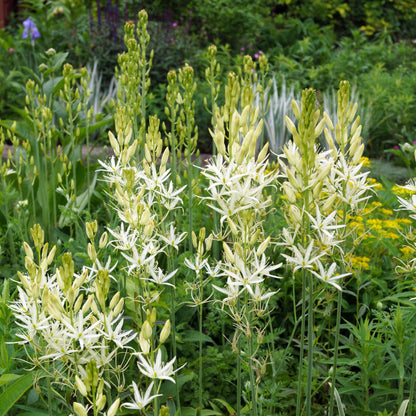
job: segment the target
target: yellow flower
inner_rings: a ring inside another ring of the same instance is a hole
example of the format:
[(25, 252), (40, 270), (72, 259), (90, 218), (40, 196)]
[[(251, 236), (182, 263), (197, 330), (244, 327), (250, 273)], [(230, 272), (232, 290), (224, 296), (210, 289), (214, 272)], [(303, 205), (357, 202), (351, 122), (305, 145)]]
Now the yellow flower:
[(403, 246), (405, 247), (401, 247), (400, 250), (403, 254), (404, 257), (408, 258), (414, 255), (415, 250), (414, 248), (407, 246)]
[(358, 162), (362, 163), (362, 166), (365, 167), (371, 168), (371, 166), (372, 166), (370, 161), (368, 157), (363, 157), (365, 156), (361, 157), (360, 161)]
[(415, 194), (413, 193), (415, 192), (407, 188), (402, 187), (398, 185), (396, 185), (392, 187), (392, 192), (393, 192), (398, 196), (403, 196)]
[(380, 190), (384, 189), (382, 185), (373, 178), (367, 178), (367, 183), (372, 186), (374, 190)]

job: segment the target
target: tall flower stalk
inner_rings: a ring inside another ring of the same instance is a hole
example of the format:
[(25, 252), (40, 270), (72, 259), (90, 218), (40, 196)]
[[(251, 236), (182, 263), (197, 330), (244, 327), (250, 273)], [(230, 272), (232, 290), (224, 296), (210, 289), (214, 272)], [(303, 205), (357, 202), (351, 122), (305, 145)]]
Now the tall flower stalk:
[(118, 59), (119, 69), (116, 67), (116, 77), (118, 84), (117, 99), (118, 97), (118, 108), (124, 108), (126, 112), (126, 124), (131, 123), (132, 128), (133, 140), (137, 140), (140, 155), (143, 156), (143, 150), (147, 121), (146, 108), (147, 110), (147, 95), (150, 85), (150, 80), (149, 75), (152, 64), (153, 56), (153, 50), (149, 52), (148, 47), (150, 37), (147, 30), (148, 16), (146, 10), (141, 10), (138, 14), (138, 21), (136, 27), (133, 22), (127, 22), (124, 28), (125, 32), (124, 41), (127, 51), (119, 55)]
[[(335, 262), (326, 268), (324, 259), (339, 242), (336, 237), (336, 229), (344, 226), (336, 224), (336, 212), (333, 207), (335, 197), (324, 190), (325, 180), (332, 168), (333, 162), (329, 152), (320, 152), (317, 140), (324, 127), (325, 119), (320, 120), (320, 113), (316, 106), (316, 97), (313, 89), (303, 90), (300, 109), (296, 101), (292, 102), (293, 111), (298, 122), (297, 126), (286, 116), (286, 124), (293, 138), (283, 148), (284, 153), (279, 160), (280, 167), (283, 172), (281, 176), (283, 192), (285, 196), (285, 215), (287, 226), (283, 231), (283, 243), (289, 250), (291, 254), (283, 254), (288, 263), (292, 267), (295, 278), (300, 277), (302, 284), (302, 315), (296, 414), (300, 416), (303, 397), (306, 401), (306, 415), (311, 416), (312, 377), (313, 361), (313, 324), (315, 277), (340, 289), (338, 281), (344, 275), (336, 275), (337, 266)], [(305, 333), (305, 316), (307, 316), (307, 381), (305, 395), (302, 388)]]
[[(250, 107), (246, 105), (240, 114), (235, 109), (229, 120), (229, 129), (225, 130), (225, 120), (217, 113), (217, 122), (213, 134), (218, 153), (201, 173), (209, 180), (208, 196), (204, 197), (210, 207), (219, 214), (221, 227), (219, 236), (223, 243), (223, 257), (219, 264), (219, 275), (225, 281), (223, 285), (214, 285), (215, 289), (225, 297), (221, 300), (222, 306), (234, 321), (236, 330), (232, 341), (233, 349), (237, 354), (237, 415), (241, 415), (241, 364), (243, 360), (248, 368), (250, 389), (250, 408), (253, 415), (258, 415), (260, 410), (258, 404), (258, 384), (261, 380), (254, 374), (261, 357), (257, 357), (263, 334), (261, 319), (267, 312), (267, 307), (270, 299), (276, 292), (270, 290), (266, 282), (269, 278), (277, 277), (272, 272), (281, 266), (267, 264), (265, 252), (271, 241), (263, 229), (262, 222), (271, 205), (271, 198), (264, 198), (264, 190), (271, 186), (274, 179), (274, 172), (267, 172), (267, 144), (256, 158), (255, 153), (257, 140), (261, 134), (262, 122), (258, 120), (258, 108), (253, 113)], [(225, 133), (229, 137), (226, 144)], [(259, 368), (257, 374), (262, 374)]]
[[(338, 229), (338, 240), (345, 240), (351, 227), (347, 226), (352, 215), (359, 215), (365, 207), (365, 202), (369, 197), (368, 192), (371, 188), (367, 180), (368, 172), (361, 172), (362, 165), (361, 160), (364, 149), (361, 133), (360, 117), (356, 115), (357, 111), (357, 104), (350, 102), (350, 84), (346, 81), (341, 81), (337, 96), (337, 119), (333, 122), (326, 112), (323, 117), (326, 121), (325, 136), (327, 145), (331, 152), (331, 156), (334, 162), (333, 168), (327, 178), (326, 187), (329, 193), (337, 196), (333, 206), (339, 206), (338, 223), (346, 226)], [(342, 291), (339, 289), (337, 299), (337, 308), (332, 373), (329, 409), (329, 416), (333, 415), (339, 344), (339, 335), (341, 315)], [(333, 253), (340, 258), (340, 273), (346, 272), (345, 263), (342, 251), (338, 249)]]

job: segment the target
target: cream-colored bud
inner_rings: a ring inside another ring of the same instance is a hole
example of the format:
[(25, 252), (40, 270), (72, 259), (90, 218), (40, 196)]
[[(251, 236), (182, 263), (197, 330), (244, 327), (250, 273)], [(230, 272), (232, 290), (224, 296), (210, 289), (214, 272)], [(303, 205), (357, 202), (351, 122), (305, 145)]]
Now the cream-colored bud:
[(290, 184), (295, 192), (298, 190), (299, 186), (299, 185), (295, 177), (293, 171), (292, 173), (292, 169), (288, 168), (286, 171), (286, 175), (288, 179)]
[(234, 245), (234, 249), (236, 254), (239, 258), (244, 258), (244, 251), (240, 243), (236, 242)]
[(155, 307), (153, 307), (151, 313), (148, 318), (150, 323), (152, 324), (150, 325), (154, 325), (156, 321), (157, 316), (157, 312)]
[(223, 242), (223, 248), (226, 256), (229, 262), (233, 264), (234, 262), (234, 256), (230, 248), (227, 244), (228, 243)]
[(297, 120), (300, 120), (301, 116), (300, 110), (297, 102), (296, 102), (293, 98), (291, 103), (293, 112)]
[(192, 239), (192, 243), (194, 248), (197, 249), (198, 245), (198, 243), (196, 235), (194, 231), (192, 231), (191, 235)]
[(141, 329), (141, 333), (144, 339), (148, 340), (151, 339), (152, 335), (152, 328), (148, 320), (145, 320), (143, 324)]
[(118, 302), (114, 309), (114, 313), (115, 315), (119, 315), (121, 312), (123, 308), (124, 304), (124, 298), (121, 298)]
[(25, 242), (24, 241), (23, 246), (27, 257), (29, 257), (32, 261), (33, 259), (33, 252), (30, 246)]
[(234, 138), (237, 137), (238, 137), (238, 133), (240, 121), (240, 117), (237, 111), (235, 111), (232, 116), (231, 122), (230, 125), (230, 137)]
[(66, 298), (71, 309), (75, 299), (75, 293), (72, 287), (69, 287), (66, 293)]
[(117, 292), (112, 298), (110, 302), (109, 309), (112, 310), (113, 310), (116, 305), (118, 302), (120, 298), (120, 292)]
[(87, 237), (91, 240), (93, 240), (95, 235), (93, 229), (93, 223), (91, 222), (87, 222), (86, 225), (86, 231)]
[(87, 389), (83, 381), (80, 379), (78, 375), (75, 375), (75, 385), (77, 389), (78, 389), (82, 396), (87, 397), (88, 394)]
[(106, 247), (108, 242), (108, 236), (107, 232), (104, 232), (101, 236), (99, 242), (99, 249), (102, 249)]
[(302, 216), (300, 211), (298, 207), (297, 206), (292, 204), (293, 205), (290, 205), (288, 209), (290, 218), (294, 224), (301, 224), (302, 222)]
[(271, 238), (269, 235), (259, 246), (257, 249), (256, 254), (259, 258), (262, 255), (268, 246), (271, 240)]
[(315, 128), (315, 137), (319, 137), (321, 134), (325, 126), (325, 121), (324, 117), (318, 124)]
[(52, 264), (56, 251), (56, 246), (53, 246), (47, 257), (47, 261), (46, 261), (48, 266)]
[(294, 137), (296, 133), (297, 134), (296, 126), (294, 124), (291, 119), (287, 116), (285, 116), (285, 122), (288, 129), (290, 133), (291, 133)]
[(146, 142), (144, 146), (145, 153), (145, 157), (148, 163), (152, 163), (152, 159), (150, 151), (148, 146)]
[(257, 161), (260, 163), (267, 157), (268, 153), (269, 146), (269, 142), (267, 142), (263, 147), (259, 154), (257, 158)]
[(139, 342), (140, 347), (143, 354), (148, 354), (150, 350), (150, 343), (148, 340), (143, 337), (142, 333), (140, 333), (138, 342)]
[(313, 189), (313, 195), (314, 199), (318, 199), (321, 194), (321, 193), (323, 186), (323, 181), (318, 181), (320, 182), (317, 182)]
[(99, 303), (102, 308), (103, 306), (104, 304), (105, 306), (105, 299), (103, 291), (101, 285), (98, 280), (97, 278), (94, 282), (94, 287), (96, 296)]
[(118, 142), (115, 137), (111, 131), (109, 131), (108, 136), (109, 134), (109, 138), (110, 144), (113, 150), (116, 157), (118, 157), (120, 154), (120, 147)]
[(210, 129), (210, 133), (213, 138), (214, 141), (218, 151), (218, 153), (224, 156), (226, 154), (226, 150), (224, 140), (224, 134), (219, 130), (217, 126), (215, 126), (215, 133), (213, 133)]
[(327, 126), (329, 129), (329, 130), (333, 131), (334, 129), (334, 127), (332, 121), (326, 111), (323, 112), (323, 117)]
[(86, 315), (90, 309), (92, 304), (94, 301), (94, 295), (92, 294), (90, 294), (87, 299), (83, 306), (82, 307), (82, 311), (83, 315)]
[(334, 203), (337, 198), (337, 194), (335, 193), (329, 196), (329, 197), (325, 202), (323, 205), (323, 209), (324, 213), (326, 211), (332, 210), (331, 209)]
[(351, 123), (352, 121), (353, 120), (358, 108), (358, 103), (354, 103), (354, 105), (350, 104), (349, 108), (348, 109), (346, 117), (348, 122)]
[(90, 306), (91, 310), (95, 315), (99, 315), (99, 312), (97, 302), (96, 304), (95, 299), (93, 299), (89, 306)]
[(106, 403), (106, 395), (102, 394), (101, 393), (97, 401), (96, 402), (96, 407), (98, 412), (100, 412), (104, 407)]
[(326, 162), (324, 167), (320, 166), (320, 171), (316, 179), (316, 182), (320, 182), (323, 181), (324, 178), (326, 178), (331, 170), (332, 166), (332, 163), (330, 162)]
[(352, 158), (352, 162), (353, 164), (357, 164), (359, 163), (364, 151), (364, 143), (361, 143), (361, 144), (358, 148), (354, 154)]
[(211, 233), (205, 241), (205, 247), (206, 251), (210, 251), (212, 246), (213, 240), (213, 236)]
[(166, 147), (164, 152), (163, 153), (161, 161), (161, 165), (164, 166), (166, 165), (169, 157), (169, 149), (170, 148)]
[(165, 323), (161, 332), (160, 337), (160, 344), (163, 344), (168, 338), (170, 334), (171, 328), (171, 323), (169, 319), (165, 322)]
[(120, 403), (120, 398), (117, 398), (115, 402), (111, 405), (107, 412), (107, 416), (115, 416), (119, 407)]
[(259, 228), (257, 228), (255, 232), (251, 237), (249, 243), (250, 246), (254, 246), (256, 243), (261, 233), (261, 229)]
[(91, 259), (94, 264), (95, 260), (96, 262), (97, 256), (96, 250), (94, 245), (90, 243), (88, 243), (88, 255), (90, 259)]
[(296, 193), (293, 187), (290, 183), (286, 181), (282, 185), (283, 190), (287, 198), (290, 203), (295, 203), (296, 201)]
[(26, 291), (30, 290), (30, 285), (29, 281), (25, 275), (24, 275), (19, 271), (17, 271), (17, 276), (18, 274), (19, 279), (24, 287)]
[(227, 223), (230, 228), (231, 232), (236, 236), (240, 235), (239, 234), (238, 230), (235, 223), (234, 223), (230, 217), (227, 217)]
[(88, 416), (87, 410), (85, 409), (83, 405), (77, 402), (74, 402), (73, 405), (74, 412), (75, 412), (77, 416)]
[(81, 294), (77, 299), (74, 306), (73, 311), (74, 309), (74, 313), (78, 313), (81, 307), (83, 300), (83, 294)]
[(141, 216), (139, 221), (140, 225), (144, 226), (148, 224), (151, 216), (150, 210), (146, 207)]

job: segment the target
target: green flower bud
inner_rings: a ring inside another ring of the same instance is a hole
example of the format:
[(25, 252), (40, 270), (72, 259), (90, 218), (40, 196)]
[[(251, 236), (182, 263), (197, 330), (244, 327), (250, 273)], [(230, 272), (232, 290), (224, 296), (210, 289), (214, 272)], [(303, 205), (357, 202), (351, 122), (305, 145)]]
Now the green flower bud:
[(165, 322), (165, 323), (160, 335), (160, 344), (163, 344), (168, 338), (170, 334), (171, 327), (171, 323), (169, 319)]

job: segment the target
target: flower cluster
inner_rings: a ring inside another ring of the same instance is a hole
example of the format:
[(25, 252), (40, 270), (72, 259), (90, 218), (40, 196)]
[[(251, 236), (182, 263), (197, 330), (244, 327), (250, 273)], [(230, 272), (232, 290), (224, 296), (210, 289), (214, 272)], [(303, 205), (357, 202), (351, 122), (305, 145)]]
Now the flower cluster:
[[(17, 272), (20, 280), (17, 298), (10, 306), (21, 329), (18, 343), (25, 346), (28, 358), (34, 365), (43, 369), (47, 377), (53, 378), (55, 383), (70, 386), (76, 385), (89, 403), (101, 403), (98, 407), (102, 410), (107, 402), (103, 392), (104, 382), (112, 384), (118, 392), (125, 389), (122, 373), (117, 370), (121, 360), (121, 368), (129, 362), (128, 345), (136, 336), (135, 332), (123, 330), (123, 311), (124, 301), (119, 292), (109, 298), (110, 274), (109, 266), (101, 267), (94, 243), (90, 243), (89, 254), (94, 267), (84, 267), (80, 274), (76, 273), (71, 253), (65, 253), (62, 257), (62, 265), (56, 268), (53, 274), (50, 270), (56, 250), (56, 246), (49, 250), (48, 243), (44, 243), (44, 232), (37, 224), (31, 230), (36, 252), (35, 254), (28, 244), (24, 243), (26, 273)], [(92, 242), (97, 230), (97, 223), (88, 223), (87, 232)], [(106, 233), (100, 240), (100, 250), (106, 246)], [(104, 375), (110, 373), (116, 376), (109, 379)], [(111, 408), (115, 412), (118, 405)]]

